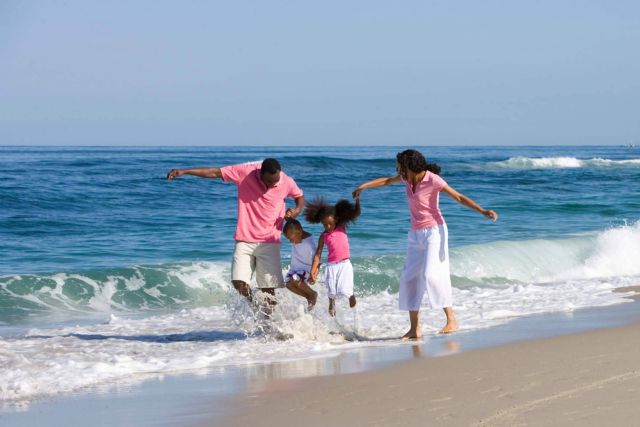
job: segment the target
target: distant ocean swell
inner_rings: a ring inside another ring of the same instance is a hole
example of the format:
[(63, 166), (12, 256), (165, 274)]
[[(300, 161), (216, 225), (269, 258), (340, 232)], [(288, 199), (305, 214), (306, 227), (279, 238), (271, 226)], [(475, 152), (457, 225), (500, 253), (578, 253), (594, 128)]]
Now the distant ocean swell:
[[(463, 163), (455, 162), (455, 168), (471, 168), (520, 169), (548, 169), (593, 167), (600, 168), (625, 167), (640, 167), (640, 158), (624, 159), (612, 159), (596, 157), (588, 158), (581, 158), (568, 156), (546, 157), (537, 157), (516, 156), (501, 160), (496, 160), (483, 162)], [(383, 158), (353, 159), (327, 156), (300, 156), (290, 157), (285, 155), (279, 158), (286, 164), (303, 164), (308, 167), (322, 170), (349, 169), (354, 167), (363, 168), (372, 167), (389, 168), (390, 173), (394, 173), (394, 156)], [(263, 159), (256, 159), (252, 162), (260, 161)]]
[[(116, 313), (214, 306), (222, 306), (231, 295), (229, 263), (220, 261), (210, 262), (202, 261), (141, 266), (72, 273), (9, 275), (0, 277), (0, 324), (9, 325), (58, 313), (72, 314)], [(477, 287), (481, 288), (504, 289), (517, 285), (531, 285), (634, 276), (640, 276), (640, 264), (637, 257), (640, 252), (640, 221), (634, 224), (613, 228), (596, 233), (554, 240), (497, 241), (485, 244), (470, 245), (451, 249), (451, 265), (453, 286), (461, 290)], [(383, 292), (396, 293), (405, 255), (354, 257), (356, 288), (359, 294), (374, 295)], [(285, 245), (283, 252), (288, 253)]]
[(575, 157), (541, 157), (539, 158), (518, 156), (509, 158), (507, 160), (490, 162), (486, 165), (494, 168), (517, 169), (544, 169), (561, 168), (604, 167), (640, 167), (640, 158), (636, 159), (615, 160), (603, 158), (580, 159)]

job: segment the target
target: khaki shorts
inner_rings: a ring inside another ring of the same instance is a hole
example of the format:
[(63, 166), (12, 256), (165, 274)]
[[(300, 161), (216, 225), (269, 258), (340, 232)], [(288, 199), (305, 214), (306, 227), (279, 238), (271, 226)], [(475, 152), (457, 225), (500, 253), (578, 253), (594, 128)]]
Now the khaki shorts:
[(280, 252), (281, 243), (257, 243), (241, 242), (237, 241), (235, 245), (232, 264), (232, 280), (238, 280), (250, 284), (253, 273), (255, 272), (257, 288), (276, 288), (284, 286), (281, 263)]

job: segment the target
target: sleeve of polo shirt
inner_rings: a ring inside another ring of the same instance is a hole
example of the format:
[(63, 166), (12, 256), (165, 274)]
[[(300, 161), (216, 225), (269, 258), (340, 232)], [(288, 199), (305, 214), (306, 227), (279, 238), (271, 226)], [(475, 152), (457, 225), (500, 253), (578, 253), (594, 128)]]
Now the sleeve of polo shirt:
[(446, 185), (447, 187), (447, 183), (443, 178), (436, 174), (432, 174), (432, 180), (433, 184), (437, 191), (441, 191)]
[(227, 182), (232, 182), (237, 184), (241, 182), (248, 174), (256, 168), (256, 164), (249, 163), (247, 164), (241, 164), (226, 166), (221, 168), (221, 172), (223, 180)]
[(295, 199), (300, 197), (304, 195), (303, 194), (302, 190), (298, 187), (296, 183), (293, 179), (289, 177), (290, 181), (289, 190), (288, 196)]

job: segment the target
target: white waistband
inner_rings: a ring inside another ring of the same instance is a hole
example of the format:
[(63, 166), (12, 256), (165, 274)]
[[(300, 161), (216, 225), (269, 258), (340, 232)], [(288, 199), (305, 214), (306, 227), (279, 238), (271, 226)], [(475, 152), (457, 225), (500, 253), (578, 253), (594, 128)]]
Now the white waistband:
[(350, 262), (350, 258), (346, 258), (346, 259), (340, 261), (334, 262), (328, 262), (327, 265), (338, 265), (343, 263)]

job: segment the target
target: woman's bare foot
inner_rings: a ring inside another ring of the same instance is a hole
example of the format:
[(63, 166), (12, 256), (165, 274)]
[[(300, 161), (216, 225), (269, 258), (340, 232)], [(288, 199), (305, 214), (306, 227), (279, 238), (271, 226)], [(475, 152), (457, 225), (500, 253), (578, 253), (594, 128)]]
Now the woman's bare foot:
[(355, 295), (353, 295), (349, 297), (349, 304), (351, 308), (355, 307), (357, 302), (356, 299)]
[(329, 305), (328, 312), (331, 317), (334, 317), (336, 313), (335, 304), (333, 299), (329, 299)]
[(445, 326), (441, 329), (439, 333), (442, 334), (447, 334), (455, 332), (459, 327), (456, 319), (453, 320), (449, 320)]
[(422, 333), (418, 330), (410, 330), (400, 338), (403, 340), (418, 340), (422, 338)]

